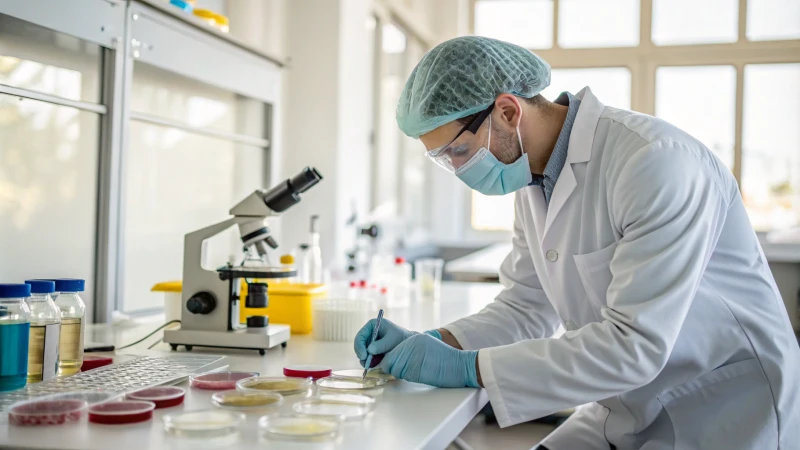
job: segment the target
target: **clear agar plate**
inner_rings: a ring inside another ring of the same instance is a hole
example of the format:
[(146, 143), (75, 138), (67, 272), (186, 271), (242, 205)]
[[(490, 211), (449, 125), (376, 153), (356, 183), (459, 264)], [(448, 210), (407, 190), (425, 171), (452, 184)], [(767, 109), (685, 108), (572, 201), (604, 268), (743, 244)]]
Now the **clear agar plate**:
[(245, 420), (245, 415), (241, 413), (231, 411), (215, 410), (201, 410), (167, 415), (163, 417), (164, 428), (167, 432), (177, 437), (197, 438), (206, 437), (217, 437), (230, 435), (238, 432), (240, 426)]
[(247, 392), (234, 390), (215, 393), (212, 397), (211, 403), (215, 406), (224, 409), (246, 412), (263, 411), (280, 407), (283, 403), (283, 396), (277, 393), (266, 391), (249, 391)]
[(300, 441), (303, 440), (322, 440), (333, 439), (338, 435), (341, 425), (341, 421), (336, 419), (325, 417), (273, 415), (262, 417), (259, 421), (259, 428), (263, 434), (269, 438)]
[(141, 422), (151, 419), (156, 406), (153, 402), (133, 400), (124, 400), (126, 401), (108, 402), (91, 406), (88, 410), (89, 421), (101, 424), (125, 424)]
[(321, 393), (315, 398), (328, 401), (334, 401), (351, 403), (361, 405), (367, 407), (370, 411), (375, 409), (377, 401), (374, 397), (356, 393)]
[(348, 377), (335, 375), (330, 377), (319, 379), (316, 383), (319, 389), (324, 393), (358, 393), (373, 396), (381, 395), (386, 381), (380, 378), (368, 377), (364, 379), (360, 377)]
[(339, 418), (343, 420), (350, 421), (360, 420), (372, 411), (368, 405), (332, 399), (312, 398), (295, 403), (293, 406), (295, 412), (306, 415)]
[[(356, 377), (360, 378), (363, 374), (363, 369), (346, 369), (340, 370), (333, 371), (333, 375), (343, 376), (348, 377)], [(368, 372), (367, 377), (380, 378), (386, 381), (393, 381), (397, 379), (390, 374), (388, 374), (379, 369), (373, 369)]]
[(165, 408), (179, 405), (184, 402), (185, 389), (173, 386), (157, 386), (144, 389), (131, 393), (127, 394), (127, 399), (132, 400), (149, 401), (155, 404), (156, 409)]
[(299, 394), (304, 394), (308, 392), (313, 383), (311, 379), (307, 378), (277, 377), (254, 377), (242, 380), (236, 383), (236, 389), (244, 392), (253, 391), (262, 392), (266, 391), (271, 392), (278, 393), (285, 396)]
[(88, 405), (85, 400), (71, 399), (59, 400), (37, 399), (28, 401), (18, 402), (10, 407), (8, 415), (9, 424), (19, 426), (35, 426), (58, 425), (74, 422), (78, 422), (81, 418)]
[(241, 380), (258, 376), (259, 372), (222, 371), (224, 372), (215, 372), (193, 375), (190, 378), (190, 386), (200, 389), (213, 390), (230, 390), (236, 388), (236, 383)]

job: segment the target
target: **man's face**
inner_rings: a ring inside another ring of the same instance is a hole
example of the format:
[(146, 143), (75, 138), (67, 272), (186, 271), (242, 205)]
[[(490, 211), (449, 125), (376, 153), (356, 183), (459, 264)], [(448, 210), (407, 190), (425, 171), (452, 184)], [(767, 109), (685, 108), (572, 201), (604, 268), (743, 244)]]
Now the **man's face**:
[(489, 142), (489, 125), (493, 120), (486, 119), (474, 135), (468, 131), (464, 132), (453, 141), (454, 137), (465, 127), (464, 123), (456, 121), (441, 126), (421, 136), (421, 140), (429, 152), (434, 150), (448, 161), (454, 171), (469, 161), (478, 151), (482, 147), (488, 145), (491, 153), (501, 162), (505, 164), (511, 164), (520, 157), (521, 151), (514, 129), (507, 130), (492, 124), (491, 142)]

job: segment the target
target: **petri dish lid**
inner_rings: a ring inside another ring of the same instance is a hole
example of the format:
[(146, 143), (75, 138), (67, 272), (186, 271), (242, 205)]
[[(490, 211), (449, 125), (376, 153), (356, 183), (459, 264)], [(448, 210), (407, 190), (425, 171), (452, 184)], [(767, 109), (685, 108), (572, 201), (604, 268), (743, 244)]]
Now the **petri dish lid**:
[(85, 401), (89, 406), (120, 399), (123, 397), (123, 394), (117, 392), (93, 391), (84, 390), (82, 391), (77, 391), (53, 394), (42, 397), (41, 400), (76, 400)]
[(190, 376), (190, 386), (200, 389), (215, 390), (228, 390), (236, 388), (236, 382), (243, 379), (255, 377), (260, 374), (257, 372), (221, 371), (223, 372), (213, 372), (194, 375)]
[(328, 377), (316, 381), (317, 386), (322, 388), (329, 389), (347, 391), (359, 391), (370, 390), (380, 388), (387, 383), (382, 379), (368, 376), (364, 380), (360, 377), (352, 377), (335, 375)]
[[(343, 370), (339, 370), (333, 371), (333, 375), (349, 377), (356, 377), (360, 378), (363, 374), (363, 369), (345, 369)], [(368, 377), (378, 378), (382, 379), (386, 381), (393, 381), (397, 379), (390, 374), (385, 373), (380, 369), (373, 369), (368, 372)]]
[(103, 356), (88, 355), (84, 355), (83, 360), (81, 367), (81, 372), (86, 371), (101, 367), (108, 365), (113, 364), (113, 360), (111, 357)]
[(127, 399), (132, 400), (149, 401), (155, 403), (156, 408), (160, 408), (174, 406), (182, 402), (186, 391), (182, 388), (173, 386), (155, 386), (153, 387), (147, 388), (131, 393), (127, 394)]
[(174, 435), (184, 437), (217, 436), (221, 436), (236, 433), (241, 425), (245, 420), (245, 415), (241, 413), (231, 411), (213, 410), (203, 410), (164, 415), (162, 420), (166, 431)]
[(152, 412), (156, 407), (155, 403), (147, 401), (131, 400), (126, 400), (115, 402), (108, 402), (91, 406), (88, 410), (89, 420), (91, 422), (107, 424), (119, 424), (134, 423), (149, 420), (152, 416)]
[(349, 421), (359, 420), (363, 418), (373, 410), (368, 405), (328, 398), (312, 398), (295, 403), (293, 406), (294, 411), (300, 414), (315, 416), (320, 416), (338, 418)]
[(335, 438), (339, 432), (341, 425), (341, 421), (336, 419), (324, 417), (281, 415), (263, 416), (259, 421), (259, 428), (263, 434), (271, 438), (291, 440), (322, 440)]
[(255, 377), (242, 380), (236, 383), (236, 389), (243, 392), (254, 391), (267, 391), (281, 394), (285, 396), (298, 394), (307, 393), (312, 384), (312, 380), (308, 378), (276, 377)]
[(246, 412), (253, 411), (260, 411), (280, 407), (283, 403), (283, 396), (277, 393), (266, 391), (249, 391), (247, 392), (234, 390), (215, 393), (212, 397), (211, 403), (215, 406), (224, 409)]
[(33, 426), (56, 425), (79, 421), (88, 404), (85, 400), (73, 399), (36, 399), (15, 403), (9, 409), (8, 417), (10, 425), (25, 426)]
[(322, 393), (316, 397), (316, 398), (328, 401), (334, 401), (351, 403), (361, 405), (373, 410), (375, 407), (377, 402), (375, 398), (370, 396), (356, 393)]
[(283, 372), (285, 376), (289, 377), (312, 378), (316, 379), (330, 376), (332, 373), (332, 369), (330, 366), (318, 365), (292, 365), (284, 367)]

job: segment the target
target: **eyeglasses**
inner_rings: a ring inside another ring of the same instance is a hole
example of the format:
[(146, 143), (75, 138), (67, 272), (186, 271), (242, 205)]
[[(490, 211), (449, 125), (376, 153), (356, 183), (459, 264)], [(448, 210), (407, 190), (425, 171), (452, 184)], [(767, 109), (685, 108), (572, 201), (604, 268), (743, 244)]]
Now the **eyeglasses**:
[[(491, 114), (494, 107), (494, 102), (488, 108), (482, 111), (461, 129), (451, 141), (447, 144), (430, 151), (426, 152), (426, 156), (439, 166), (451, 172), (455, 172), (456, 168), (462, 165), (466, 162), (477, 152), (477, 148), (469, 149), (464, 146), (460, 146), (454, 149), (451, 148), (454, 142), (466, 132), (470, 132), (471, 134), (475, 135), (484, 122)], [(463, 161), (459, 165), (458, 161)]]

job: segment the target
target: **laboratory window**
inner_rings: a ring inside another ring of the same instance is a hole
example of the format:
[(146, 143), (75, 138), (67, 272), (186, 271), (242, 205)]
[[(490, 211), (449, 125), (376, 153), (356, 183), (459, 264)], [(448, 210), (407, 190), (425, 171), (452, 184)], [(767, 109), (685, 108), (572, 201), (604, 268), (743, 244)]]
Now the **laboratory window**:
[(662, 46), (673, 45), (727, 43), (737, 42), (738, 38), (738, 0), (653, 0), (652, 29), (652, 40), (654, 44)]
[(536, 49), (545, 49), (553, 47), (553, 0), (478, 0), (475, 4), (475, 15), (474, 26), (475, 34), (514, 43), (527, 48)]
[(606, 0), (602, 1), (582, 0), (559, 0), (558, 39), (559, 46), (563, 48), (623, 47), (636, 46), (639, 42), (639, 16), (640, 0)]

